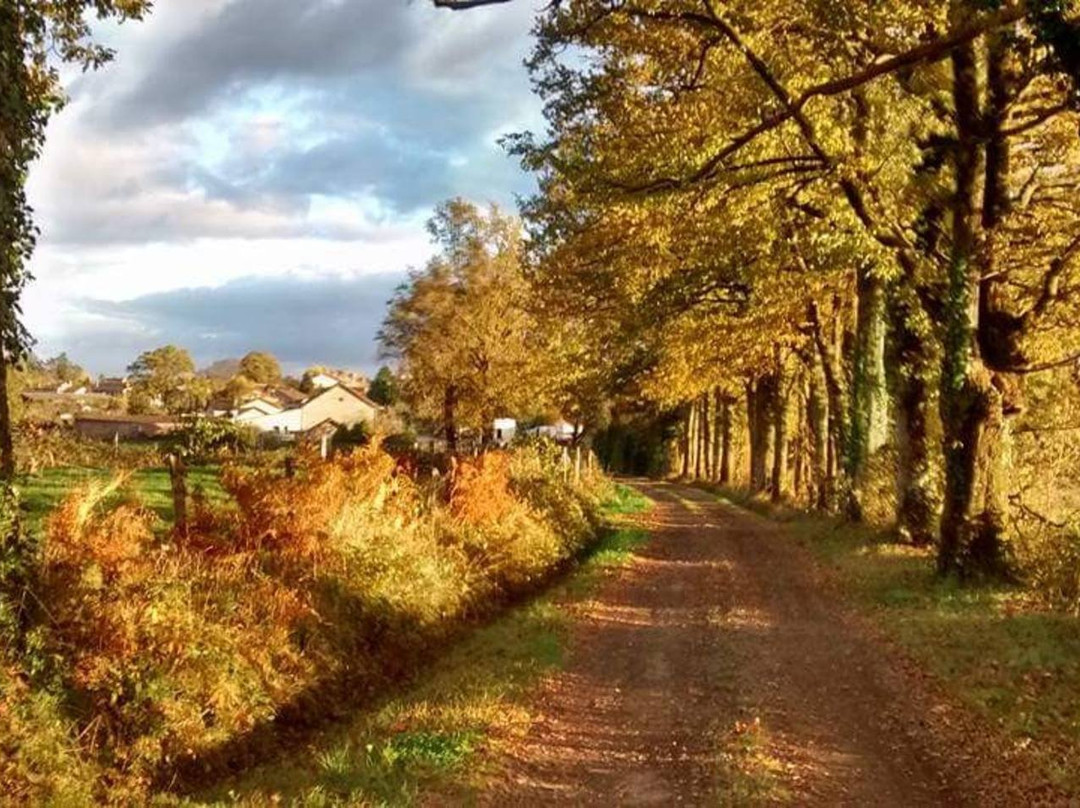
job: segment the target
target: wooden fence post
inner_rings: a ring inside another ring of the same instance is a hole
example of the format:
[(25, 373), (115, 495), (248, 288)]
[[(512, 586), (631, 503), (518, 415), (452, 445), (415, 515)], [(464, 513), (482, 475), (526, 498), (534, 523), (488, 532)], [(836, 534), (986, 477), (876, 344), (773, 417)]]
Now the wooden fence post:
[(186, 467), (181, 457), (175, 453), (170, 453), (166, 458), (170, 479), (174, 510), (174, 526), (177, 532), (183, 535), (187, 534), (188, 525), (187, 514), (187, 502)]

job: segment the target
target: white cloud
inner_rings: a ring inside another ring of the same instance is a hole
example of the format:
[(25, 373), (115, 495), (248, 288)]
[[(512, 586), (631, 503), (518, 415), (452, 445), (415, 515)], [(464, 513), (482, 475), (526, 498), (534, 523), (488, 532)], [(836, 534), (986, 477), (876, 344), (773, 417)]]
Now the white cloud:
[[(521, 61), (529, 47), (532, 4), (522, 2), (460, 15), (439, 12), (420, 0), (312, 0), (159, 0), (147, 23), (103, 28), (102, 37), (117, 49), (117, 61), (97, 74), (77, 77), (72, 84), (73, 103), (51, 124), (45, 156), (32, 173), (30, 192), (43, 236), (32, 267), (37, 279), (25, 298), (26, 323), (43, 340), (42, 352), (87, 345), (101, 351), (112, 328), (123, 343), (154, 328), (144, 316), (134, 325), (115, 310), (95, 309), (91, 300), (122, 301), (191, 289), (224, 287), (242, 277), (321, 283), (326, 277), (357, 280), (423, 263), (430, 250), (423, 224), (437, 200), (457, 194), (507, 204), (530, 184), (495, 142), (504, 131), (533, 125), (539, 116)], [(184, 331), (176, 317), (163, 328)], [(362, 316), (381, 320), (381, 309)], [(364, 297), (361, 305), (382, 305)]]

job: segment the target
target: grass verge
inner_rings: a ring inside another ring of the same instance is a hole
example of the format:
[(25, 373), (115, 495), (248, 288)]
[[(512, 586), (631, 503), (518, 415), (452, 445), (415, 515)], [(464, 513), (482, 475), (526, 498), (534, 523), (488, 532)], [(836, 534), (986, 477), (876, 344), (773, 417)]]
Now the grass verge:
[(242, 778), (224, 784), (209, 793), (187, 800), (185, 804), (209, 804), (330, 806), (409, 805), (424, 791), (435, 790), (455, 804), (469, 804), (492, 772), (492, 764), (501, 746), (527, 730), (530, 721), (525, 698), (542, 678), (562, 665), (571, 617), (566, 606), (588, 595), (608, 573), (628, 562), (649, 537), (627, 517), (648, 509), (650, 500), (621, 485), (615, 498), (605, 509), (611, 525), (573, 571), (544, 594), (513, 609), (487, 625), (477, 629), (419, 677), (408, 690), (319, 737), (312, 745), (287, 758), (248, 771)]
[(849, 598), (954, 696), (1001, 729), (1009, 743), (1028, 752), (1054, 785), (1080, 798), (1080, 620), (1039, 606), (1020, 587), (1001, 585), (965, 586), (934, 574), (932, 551), (895, 544), (883, 531), (774, 506), (738, 492), (724, 491), (724, 499), (787, 524), (791, 534), (831, 570)]
[[(54, 510), (74, 487), (92, 481), (108, 481), (114, 473), (105, 469), (78, 467), (51, 468), (38, 474), (25, 476), (20, 481), (21, 503), (31, 529), (39, 527), (50, 512)], [(173, 522), (173, 506), (169, 474), (166, 468), (146, 468), (133, 472), (128, 487), (146, 507), (152, 510), (168, 525)], [(188, 488), (191, 493), (201, 489), (211, 501), (220, 503), (228, 498), (221, 486), (218, 466), (194, 466), (188, 469)]]

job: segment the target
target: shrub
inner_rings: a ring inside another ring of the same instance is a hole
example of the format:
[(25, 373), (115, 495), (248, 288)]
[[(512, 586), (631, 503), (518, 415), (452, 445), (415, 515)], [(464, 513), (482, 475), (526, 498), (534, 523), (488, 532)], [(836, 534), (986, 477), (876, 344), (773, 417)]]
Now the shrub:
[(151, 467), (160, 464), (159, 444), (153, 441), (135, 442), (125, 442), (115, 445), (111, 442), (83, 438), (70, 427), (21, 425), (16, 443), (17, 463), (20, 470), (32, 474), (49, 468), (70, 467), (133, 469)]
[(156, 541), (151, 514), (132, 502), (109, 503), (124, 481), (120, 477), (108, 484), (91, 483), (72, 493), (48, 520), (38, 599), (47, 617), (35, 631), (34, 641), (53, 665), (48, 674), (62, 685), (72, 711), (78, 717), (87, 750), (143, 787), (149, 783), (155, 768), (163, 762), (207, 750), (273, 714), (276, 702), (293, 692), (290, 682), (308, 672), (290, 644), (290, 631), (305, 611), (304, 598), (262, 574), (250, 558), (237, 554), (224, 562)]
[(332, 436), (332, 444), (335, 451), (345, 451), (367, 445), (371, 440), (370, 430), (367, 424), (362, 421), (352, 426), (341, 425)]
[(219, 460), (237, 453), (255, 448), (258, 440), (257, 434), (252, 427), (238, 424), (224, 419), (199, 417), (190, 422), (182, 429), (169, 436), (163, 447), (165, 451), (179, 454), (187, 462), (204, 463), (213, 460)]
[[(299, 453), (292, 477), (267, 460), (225, 467), (222, 481), (235, 505), (224, 509), (197, 500), (187, 535), (155, 536), (153, 516), (126, 493), (124, 477), (73, 491), (48, 520), (34, 593), (42, 611), (28, 641), (42, 661), (33, 693), (54, 693), (54, 703), (18, 696), (16, 707), (0, 700), (0, 722), (55, 704), (71, 717), (49, 725), (81, 755), (133, 794), (144, 794), (155, 778), (185, 760), (207, 758), (265, 721), (335, 711), (343, 694), (405, 673), (411, 661), (473, 617), (490, 611), (577, 553), (594, 534), (606, 482), (590, 472), (576, 480), (561, 460), (561, 450), (540, 446), (459, 462), (447, 477), (418, 480), (374, 444), (323, 462), (311, 451)], [(0, 744), (0, 766), (11, 761)]]
[(1065, 610), (1075, 615), (1080, 615), (1080, 526), (1051, 523), (1029, 511), (1021, 509), (1014, 517), (1014, 538), (1010, 547), (1019, 575), (1037, 597), (1048, 605)]

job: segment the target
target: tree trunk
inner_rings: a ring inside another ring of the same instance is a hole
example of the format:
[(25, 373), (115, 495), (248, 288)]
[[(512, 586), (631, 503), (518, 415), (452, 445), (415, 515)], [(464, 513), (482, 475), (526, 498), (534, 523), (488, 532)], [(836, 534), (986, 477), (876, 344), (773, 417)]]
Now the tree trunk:
[[(980, 309), (985, 288), (977, 231), (977, 201), (983, 117), (979, 108), (978, 67), (973, 45), (956, 48), (952, 54), (954, 102), (959, 140), (954, 152), (956, 188), (952, 203), (952, 240), (945, 307), (945, 335), (940, 404), (944, 429), (945, 491), (937, 569), (943, 574), (958, 573), (965, 577), (1004, 572), (1003, 448), (1006, 433), (1005, 400), (1001, 386), (979, 352)], [(956, 1), (953, 7), (962, 17), (953, 23), (962, 24), (966, 6)]]
[(838, 303), (834, 305), (833, 334), (826, 338), (816, 302), (811, 302), (808, 309), (808, 317), (822, 372), (827, 403), (828, 425), (828, 437), (826, 444), (825, 502), (829, 509), (835, 505), (840, 487), (839, 478), (841, 470), (840, 461), (848, 442), (848, 426), (845, 407), (845, 386), (841, 363), (838, 322), (840, 314)]
[(784, 391), (785, 384), (783, 362), (781, 349), (778, 344), (774, 349), (774, 391), (771, 409), (773, 437), (773, 459), (771, 475), (771, 499), (775, 504), (783, 499), (787, 460), (787, 400)]
[(167, 456), (166, 460), (169, 473), (174, 511), (174, 530), (181, 535), (186, 535), (188, 527), (187, 508), (187, 499), (186, 466), (179, 455), (172, 453)]
[(888, 308), (889, 326), (888, 350), (890, 373), (890, 383), (895, 404), (895, 435), (898, 451), (898, 461), (896, 473), (896, 528), (901, 540), (917, 546), (928, 546), (934, 541), (935, 499), (932, 483), (932, 461), (928, 428), (929, 422), (930, 390), (932, 379), (932, 354), (929, 342), (930, 336), (921, 330), (917, 298), (905, 277), (890, 288)]
[(721, 485), (729, 485), (731, 481), (731, 460), (732, 426), (731, 400), (725, 396), (720, 403), (721, 418), (720, 429), (720, 450), (719, 481)]
[(775, 394), (775, 378), (770, 374), (766, 374), (754, 381), (748, 388), (748, 421), (750, 441), (750, 487), (753, 493), (760, 493), (767, 489), (769, 482), (768, 465), (770, 442), (770, 433), (773, 422), (772, 413)]
[(8, 385), (8, 375), (9, 365), (7, 353), (0, 344), (0, 477), (9, 482), (14, 479), (16, 467)]
[(444, 392), (443, 413), (443, 421), (448, 454), (456, 455), (458, 451), (458, 432), (456, 418), (456, 413), (458, 401), (458, 394), (457, 387), (451, 384), (446, 387)]
[(885, 284), (870, 266), (862, 266), (856, 273), (856, 326), (852, 372), (849, 433), (845, 453), (845, 475), (848, 485), (845, 508), (848, 518), (860, 522), (863, 517), (862, 497), (867, 463), (872, 453), (884, 445), (887, 437), (888, 401), (885, 376), (884, 356), (885, 338)]
[(680, 462), (680, 477), (684, 479), (688, 478), (690, 466), (690, 411), (687, 406), (683, 417), (682, 434), (680, 444), (681, 453)]
[(721, 459), (722, 406), (722, 398), (720, 389), (716, 388), (711, 392), (712, 430), (712, 443), (710, 449), (712, 460), (712, 482), (719, 482)]
[(805, 454), (806, 418), (805, 391), (805, 377), (800, 373), (795, 386), (796, 394), (796, 429), (792, 454), (794, 462), (794, 475), (792, 487), (792, 493), (795, 501), (799, 501), (802, 495), (805, 478), (804, 469)]
[(701, 400), (701, 467), (704, 473), (703, 480), (713, 482), (713, 433), (712, 408), (708, 405), (708, 393), (702, 393)]
[(686, 479), (693, 479), (696, 472), (697, 452), (697, 417), (696, 408), (692, 401), (688, 406), (688, 435), (687, 439), (688, 451), (688, 469)]
[(810, 446), (810, 461), (811, 467), (810, 480), (811, 500), (814, 507), (820, 510), (826, 510), (828, 506), (829, 447), (829, 421), (827, 404), (823, 393), (825, 385), (820, 359), (815, 355), (810, 367), (809, 391), (807, 405), (807, 416)]
[(749, 467), (748, 474), (750, 490), (755, 493), (761, 490), (764, 484), (765, 471), (764, 464), (764, 453), (761, 445), (763, 437), (759, 429), (759, 399), (758, 380), (749, 380), (746, 385), (748, 452)]

